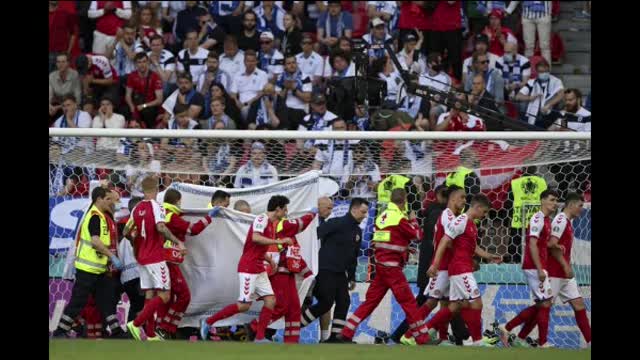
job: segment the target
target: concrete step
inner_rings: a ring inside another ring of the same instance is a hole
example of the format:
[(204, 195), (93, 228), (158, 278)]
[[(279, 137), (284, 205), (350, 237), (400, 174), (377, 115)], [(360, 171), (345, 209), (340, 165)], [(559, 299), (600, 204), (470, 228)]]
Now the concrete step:
[(561, 65), (554, 65), (552, 68), (552, 72), (555, 76), (566, 75), (591, 75), (591, 70), (590, 66), (586, 65), (577, 65), (570, 63), (564, 63)]
[(577, 88), (584, 92), (586, 89), (587, 93), (591, 88), (591, 75), (561, 75), (557, 77), (563, 81), (564, 88)]
[(573, 31), (573, 32), (578, 31), (591, 31), (591, 23), (589, 22), (578, 21), (574, 21), (570, 18), (568, 19), (562, 19), (552, 25), (552, 29), (554, 32)]
[(567, 52), (586, 52), (590, 54), (591, 52), (591, 43), (587, 42), (566, 41), (565, 39), (565, 47)]
[[(591, 53), (581, 52), (567, 51), (564, 59), (564, 63), (569, 64), (576, 66), (584, 66), (591, 67)], [(567, 46), (568, 50), (571, 48)]]
[(591, 43), (591, 32), (589, 31), (559, 31), (560, 35), (566, 43), (567, 42), (582, 42)]

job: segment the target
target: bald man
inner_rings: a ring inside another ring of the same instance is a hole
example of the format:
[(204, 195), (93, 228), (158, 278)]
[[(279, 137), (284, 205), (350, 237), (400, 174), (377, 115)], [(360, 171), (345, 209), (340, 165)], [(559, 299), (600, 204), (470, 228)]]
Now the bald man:
[(324, 197), (320, 197), (318, 200), (318, 211), (319, 225), (325, 222), (326, 219), (331, 215), (333, 208), (333, 202), (329, 197), (325, 196)]
[(234, 205), (234, 210), (249, 214), (251, 214), (251, 208), (248, 202), (244, 200), (238, 200)]

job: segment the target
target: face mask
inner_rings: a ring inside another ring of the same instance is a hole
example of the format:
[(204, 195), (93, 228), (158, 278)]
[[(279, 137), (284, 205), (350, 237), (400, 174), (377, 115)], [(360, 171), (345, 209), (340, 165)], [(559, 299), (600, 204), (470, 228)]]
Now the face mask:
[(538, 77), (537, 77), (539, 81), (545, 82), (549, 80), (549, 78), (550, 74), (548, 72), (544, 72), (542, 73), (538, 73)]
[(515, 56), (513, 54), (505, 53), (503, 57), (504, 61), (509, 63), (514, 61)]

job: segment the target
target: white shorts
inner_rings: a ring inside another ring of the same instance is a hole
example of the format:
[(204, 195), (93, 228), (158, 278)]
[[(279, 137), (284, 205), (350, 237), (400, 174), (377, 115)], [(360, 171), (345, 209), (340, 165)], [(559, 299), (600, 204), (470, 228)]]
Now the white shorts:
[(95, 30), (94, 33), (94, 37), (92, 49), (92, 52), (97, 55), (107, 55), (107, 47), (115, 42), (115, 36), (111, 36), (107, 35)]
[(448, 298), (449, 296), (450, 282), (447, 270), (438, 271), (437, 277), (431, 278), (423, 294), (428, 298), (441, 299)]
[(239, 278), (239, 296), (238, 301), (245, 303), (270, 295), (274, 295), (269, 278), (266, 272), (263, 272), (258, 274), (240, 273), (238, 274)]
[(577, 282), (574, 277), (570, 279), (551, 277), (550, 282), (552, 293), (553, 298), (558, 298), (564, 303), (582, 297), (581, 292), (580, 294), (578, 287)]
[(552, 291), (550, 282), (548, 274), (546, 270), (543, 270), (547, 276), (543, 282), (540, 282), (537, 272), (537, 270), (531, 269), (527, 269), (522, 271), (524, 271), (528, 286), (532, 292), (535, 301), (542, 301), (547, 300), (552, 298)]
[(470, 300), (476, 299), (482, 296), (481, 295), (474, 276), (472, 272), (456, 275), (450, 276), (450, 285), (449, 298), (451, 301)]
[(171, 285), (170, 276), (168, 267), (165, 261), (144, 265), (139, 264), (140, 286), (142, 290), (147, 290), (151, 289), (160, 290), (171, 290)]

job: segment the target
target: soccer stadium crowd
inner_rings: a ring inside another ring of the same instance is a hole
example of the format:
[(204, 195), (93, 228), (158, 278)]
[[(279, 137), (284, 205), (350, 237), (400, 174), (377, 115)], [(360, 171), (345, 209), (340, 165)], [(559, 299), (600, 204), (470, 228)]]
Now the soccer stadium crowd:
[[(60, 1), (49, 1), (49, 127), (62, 128), (167, 129), (339, 131), (470, 131), (502, 130), (483, 118), (460, 110), (460, 103), (482, 108), (542, 131), (591, 131), (590, 95), (564, 85), (550, 70), (562, 57), (562, 40), (550, 27), (559, 10), (559, 1)], [(527, 213), (527, 219), (516, 219), (522, 209), (522, 188), (528, 194), (581, 204), (590, 202), (591, 161), (545, 165), (483, 170), (506, 159), (523, 163), (538, 150), (536, 142), (517, 147), (500, 141), (482, 144), (420, 141), (300, 140), (291, 139), (259, 141), (181, 138), (142, 138), (51, 139), (50, 156), (50, 196), (91, 197), (89, 181), (98, 180), (121, 197), (147, 199), (150, 173), (159, 176), (160, 192), (176, 182), (238, 189), (270, 184), (315, 169), (341, 185), (333, 200), (390, 201), (390, 189), (404, 188), (407, 208), (420, 221), (427, 220), (429, 208), (442, 200), (437, 185), (465, 190), (462, 206), (475, 209), (469, 221), (486, 209), (489, 225), (477, 228), (481, 245), (507, 263), (522, 262), (522, 228), (534, 214)], [(450, 106), (409, 93), (400, 70), (416, 75), (420, 85), (449, 94), (458, 101)], [(351, 79), (367, 75), (386, 87), (385, 96), (350, 94)], [(117, 171), (106, 166), (80, 166), (54, 160), (79, 151), (89, 157), (111, 159), (118, 164)], [(544, 311), (533, 307), (519, 319), (542, 318)], [(423, 326), (413, 328), (405, 334), (422, 342)], [(389, 44), (403, 69), (398, 69), (383, 46)], [(454, 238), (468, 230), (463, 227), (446, 234)], [(449, 323), (448, 313), (436, 320)], [(437, 171), (443, 168), (457, 170), (448, 174)], [(69, 317), (65, 332), (74, 324)], [(561, 151), (571, 152), (568, 142)], [(358, 326), (352, 315), (350, 327)], [(171, 319), (165, 325), (172, 329)]]

